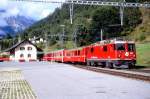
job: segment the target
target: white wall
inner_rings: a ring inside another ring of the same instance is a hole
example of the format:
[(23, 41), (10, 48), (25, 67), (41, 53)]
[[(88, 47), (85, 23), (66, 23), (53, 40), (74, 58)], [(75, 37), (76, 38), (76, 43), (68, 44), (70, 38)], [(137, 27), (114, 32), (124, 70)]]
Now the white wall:
[[(24, 43), (22, 44), (16, 48), (15, 49), (15, 55), (13, 60), (18, 61), (20, 59), (24, 59), (25, 61), (29, 61), (30, 59), (35, 60), (37, 60), (37, 51), (36, 47), (29, 43)], [(20, 50), (20, 47), (25, 47), (25, 50)], [(32, 47), (32, 50), (28, 50), (28, 47)], [(25, 56), (21, 58), (20, 55), (22, 54)], [(28, 57), (28, 54), (31, 54), (31, 57)]]

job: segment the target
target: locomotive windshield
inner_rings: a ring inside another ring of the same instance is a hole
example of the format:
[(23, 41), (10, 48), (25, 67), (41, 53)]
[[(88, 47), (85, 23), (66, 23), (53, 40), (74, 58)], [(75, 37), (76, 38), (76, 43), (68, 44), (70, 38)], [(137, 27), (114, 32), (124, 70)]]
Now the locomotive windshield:
[(135, 51), (135, 44), (128, 44), (128, 51)]
[(123, 43), (117, 43), (116, 46), (116, 50), (125, 50), (125, 44)]

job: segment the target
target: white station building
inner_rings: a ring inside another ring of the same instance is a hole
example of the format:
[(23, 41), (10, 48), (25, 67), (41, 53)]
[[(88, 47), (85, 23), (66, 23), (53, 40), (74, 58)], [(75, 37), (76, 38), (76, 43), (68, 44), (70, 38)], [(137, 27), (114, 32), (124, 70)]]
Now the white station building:
[(9, 51), (10, 55), (10, 60), (13, 61), (18, 61), (22, 62), (27, 61), (35, 61), (40, 60), (40, 59), (42, 56), (42, 50), (35, 45), (31, 42), (28, 40), (23, 40), (23, 41), (16, 44), (7, 50), (8, 53)]

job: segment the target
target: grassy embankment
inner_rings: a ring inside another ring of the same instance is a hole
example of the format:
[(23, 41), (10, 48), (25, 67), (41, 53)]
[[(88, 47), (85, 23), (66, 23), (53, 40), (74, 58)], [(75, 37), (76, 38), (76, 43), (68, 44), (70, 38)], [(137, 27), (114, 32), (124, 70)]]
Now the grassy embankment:
[(136, 46), (137, 56), (137, 66), (143, 66), (150, 67), (150, 43), (145, 43), (141, 44), (137, 44)]
[(140, 24), (133, 30), (129, 36), (137, 42), (136, 46), (137, 54), (137, 66), (145, 66), (150, 67), (150, 9), (146, 9), (142, 8), (140, 9), (142, 13), (142, 20), (143, 20), (141, 24)]

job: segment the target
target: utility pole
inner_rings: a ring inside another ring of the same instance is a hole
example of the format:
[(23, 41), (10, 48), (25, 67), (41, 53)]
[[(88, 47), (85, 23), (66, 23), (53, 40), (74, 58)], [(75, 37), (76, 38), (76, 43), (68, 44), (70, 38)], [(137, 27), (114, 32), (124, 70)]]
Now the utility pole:
[(75, 49), (77, 46), (77, 36), (78, 28), (77, 26), (74, 32), (72, 38), (73, 36), (74, 44)]
[(101, 42), (103, 39), (103, 29), (101, 27)]
[(123, 2), (121, 2), (120, 11), (120, 16), (121, 26), (123, 26), (124, 22), (123, 24), (124, 20), (124, 3), (127, 1), (123, 0)]
[(73, 23), (73, 4), (72, 2), (69, 6), (70, 10), (70, 21), (72, 25)]
[(21, 37), (19, 33), (18, 38), (18, 43), (22, 42), (21, 41)]
[[(1, 43), (0, 46), (0, 54), (2, 50), (2, 42), (0, 42)], [(1, 41), (2, 41), (2, 40), (1, 39)]]
[(65, 31), (65, 25), (60, 25), (62, 28), (62, 35), (60, 35), (60, 38), (62, 45), (61, 45), (63, 49), (64, 47), (64, 43)]
[(74, 47), (77, 47), (77, 34), (79, 31), (79, 27), (83, 25), (81, 24), (77, 24), (75, 28), (74, 32), (72, 36), (74, 41)]
[(75, 38), (75, 47), (77, 47), (77, 31), (79, 30), (75, 31), (74, 40)]
[(48, 40), (47, 31), (45, 34), (45, 52), (48, 52)]

